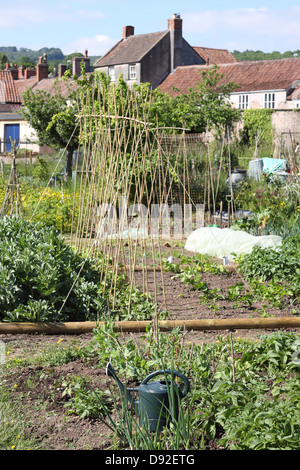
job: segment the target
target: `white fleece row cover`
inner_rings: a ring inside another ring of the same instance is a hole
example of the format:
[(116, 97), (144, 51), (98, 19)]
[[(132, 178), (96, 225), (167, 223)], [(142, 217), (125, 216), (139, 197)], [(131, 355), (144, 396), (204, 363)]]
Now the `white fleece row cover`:
[(263, 248), (271, 248), (276, 249), (281, 245), (282, 237), (273, 235), (263, 236), (254, 236), (243, 231), (234, 230), (229, 228), (203, 227), (192, 232), (188, 237), (184, 248), (189, 251), (205, 254), (221, 259), (227, 256), (229, 260), (233, 260), (235, 256), (251, 253), (254, 246), (257, 245)]

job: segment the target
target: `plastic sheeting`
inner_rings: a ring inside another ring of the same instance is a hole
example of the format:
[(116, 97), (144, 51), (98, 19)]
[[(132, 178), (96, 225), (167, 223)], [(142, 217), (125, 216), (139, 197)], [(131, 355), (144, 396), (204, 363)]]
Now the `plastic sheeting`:
[(249, 176), (258, 179), (262, 173), (269, 174), (275, 173), (281, 171), (285, 172), (287, 165), (287, 161), (284, 159), (266, 158), (268, 157), (260, 159), (256, 159), (249, 162)]
[(203, 227), (194, 231), (188, 236), (185, 247), (186, 250), (209, 255), (221, 259), (227, 256), (229, 260), (233, 260), (235, 256), (251, 253), (254, 246), (257, 245), (263, 248), (271, 248), (276, 249), (281, 245), (282, 237), (273, 235), (263, 236), (254, 236), (243, 231), (234, 230), (229, 228), (222, 229), (214, 227)]
[(263, 158), (263, 172), (268, 173), (272, 173), (278, 171), (285, 171), (286, 169), (286, 160), (282, 159), (267, 158)]

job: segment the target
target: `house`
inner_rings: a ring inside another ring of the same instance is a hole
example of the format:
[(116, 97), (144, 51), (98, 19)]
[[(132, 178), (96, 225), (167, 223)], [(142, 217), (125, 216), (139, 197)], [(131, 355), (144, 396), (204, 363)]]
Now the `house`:
[[(27, 89), (44, 90), (52, 93), (56, 87), (62, 95), (67, 96), (68, 92), (68, 87), (65, 82), (61, 81), (57, 84), (57, 78), (49, 75), (49, 70), (46, 53), (39, 61), (35, 69), (25, 69), (21, 66), (18, 68), (15, 66), (7, 64), (5, 70), (0, 70), (0, 154), (11, 153), (11, 147), (14, 142), (19, 148), (39, 153), (47, 153), (52, 151), (46, 146), (40, 147), (37, 140), (36, 133), (24, 119), (19, 111), (22, 105), (22, 95)], [(83, 61), (85, 65), (85, 69), (89, 71), (90, 60), (85, 50), (85, 57), (74, 57), (72, 67), (72, 73), (79, 76), (81, 72), (81, 62)], [(64, 73), (67, 66), (59, 65), (59, 79)]]
[(11, 150), (12, 141), (19, 141), (20, 137), (20, 116), (18, 113), (21, 103), (21, 98), (15, 86), (15, 83), (12, 71), (11, 71), (8, 65), (5, 70), (0, 70), (0, 154), (6, 152), (10, 152)]
[[(22, 105), (22, 92), (29, 86), (35, 84), (48, 77), (48, 68), (46, 56), (40, 58), (35, 70), (29, 69), (23, 70), (23, 67), (18, 67), (7, 64), (5, 70), (0, 70), (0, 87), (2, 99), (0, 106), (0, 154), (10, 153), (12, 149), (12, 145), (16, 145), (18, 149), (23, 149), (38, 152), (41, 150), (34, 131), (23, 118), (19, 111)], [(27, 86), (22, 88), (22, 84)]]
[[(292, 58), (288, 59), (280, 59), (276, 60), (235, 62), (223, 64), (218, 63), (218, 70), (223, 76), (223, 80), (233, 82), (238, 85), (231, 95), (231, 101), (233, 106), (240, 109), (260, 109), (264, 108), (279, 109), (289, 109), (298, 108), (300, 103), (300, 58)], [(196, 87), (197, 83), (201, 80), (201, 73), (213, 65), (194, 65), (185, 67), (180, 66), (163, 80), (159, 88), (174, 97), (178, 92), (174, 91), (174, 86), (181, 92), (185, 92), (192, 87)]]
[(231, 54), (225, 50), (221, 50), (205, 48), (194, 48), (183, 38), (182, 31), (183, 21), (179, 14), (173, 14), (171, 19), (168, 20), (168, 29), (164, 31), (146, 34), (134, 35), (134, 26), (127, 26), (123, 27), (123, 34), (121, 39), (103, 56), (94, 64), (94, 70), (103, 72), (110, 76), (112, 82), (117, 81), (121, 73), (129, 86), (135, 83), (139, 84), (143, 82), (149, 82), (154, 89), (160, 85), (163, 80), (178, 67), (193, 65), (205, 65), (209, 60), (209, 63), (214, 63), (225, 60), (231, 62), (235, 60)]

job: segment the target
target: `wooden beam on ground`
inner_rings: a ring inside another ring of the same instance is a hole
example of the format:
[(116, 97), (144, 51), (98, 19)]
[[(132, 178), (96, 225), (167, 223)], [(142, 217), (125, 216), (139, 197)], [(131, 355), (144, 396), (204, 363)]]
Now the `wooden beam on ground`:
[[(169, 331), (178, 327), (184, 330), (190, 331), (219, 330), (260, 329), (271, 329), (300, 328), (300, 317), (277, 317), (272, 318), (215, 319), (191, 320), (166, 320), (157, 322), (161, 331)], [(0, 334), (31, 334), (35, 333), (52, 335), (75, 334), (82, 334), (91, 332), (98, 327), (104, 326), (105, 322), (69, 322), (65, 323), (0, 323)], [(113, 323), (115, 331), (124, 332), (144, 332), (151, 321), (119, 321)]]

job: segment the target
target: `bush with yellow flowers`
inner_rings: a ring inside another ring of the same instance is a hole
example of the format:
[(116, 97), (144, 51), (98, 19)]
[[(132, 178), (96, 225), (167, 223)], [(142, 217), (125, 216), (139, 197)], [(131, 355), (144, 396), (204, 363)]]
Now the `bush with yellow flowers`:
[[(39, 222), (46, 226), (53, 227), (64, 234), (70, 233), (72, 226), (76, 228), (78, 217), (78, 206), (79, 192), (67, 187), (57, 189), (43, 185), (33, 185), (29, 183), (20, 183), (21, 203), (25, 218), (34, 222)], [(0, 209), (3, 204), (7, 187), (7, 182), (0, 181)], [(8, 197), (11, 198), (11, 193)]]

